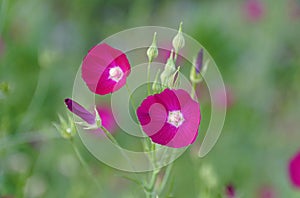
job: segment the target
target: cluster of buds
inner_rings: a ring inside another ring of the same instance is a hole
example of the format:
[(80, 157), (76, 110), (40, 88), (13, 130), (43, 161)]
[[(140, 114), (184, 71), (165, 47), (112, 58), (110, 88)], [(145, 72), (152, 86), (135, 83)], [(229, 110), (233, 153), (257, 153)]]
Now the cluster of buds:
[(166, 87), (172, 88), (176, 88), (179, 84), (179, 74), (180, 66), (176, 67), (175, 62), (176, 64), (177, 55), (178, 51), (184, 47), (185, 41), (182, 32), (182, 22), (181, 22), (177, 33), (172, 42), (173, 48), (171, 51), (170, 55), (164, 68), (164, 69), (160, 75), (160, 79), (161, 81), (162, 87), (159, 86), (158, 79), (158, 73), (157, 75), (153, 85), (152, 88), (155, 92), (159, 92), (159, 90), (161, 90)]

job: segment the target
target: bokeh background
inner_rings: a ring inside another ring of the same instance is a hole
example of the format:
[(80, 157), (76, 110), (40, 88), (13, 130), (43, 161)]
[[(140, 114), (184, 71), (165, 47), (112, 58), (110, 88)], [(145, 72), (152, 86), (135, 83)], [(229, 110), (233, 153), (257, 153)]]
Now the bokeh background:
[[(128, 173), (115, 170), (99, 162), (86, 149), (76, 135), (75, 142), (93, 174), (94, 178), (100, 182), (101, 189), (94, 185), (93, 180), (82, 167), (75, 154), (69, 141), (62, 138), (52, 123), (58, 121), (57, 113), (67, 116), (63, 99), (72, 95), (73, 82), (82, 59), (90, 48), (105, 38), (122, 30), (138, 26), (153, 25), (177, 29), (180, 21), (184, 21), (184, 32), (194, 37), (206, 48), (218, 65), (226, 84), (228, 96), (228, 109), (225, 125), (220, 138), (211, 152), (203, 158), (198, 158), (196, 150), (193, 146), (175, 162), (172, 179), (169, 187), (174, 197), (225, 197), (226, 186), (233, 185), (239, 197), (286, 197), (295, 198), (300, 197), (300, 191), (293, 187), (289, 181), (287, 165), (290, 159), (300, 148), (300, 90), (300, 0), (190, 0), (180, 1), (156, 0), (152, 1), (140, 0), (91, 0), (87, 1), (47, 0), (0, 0), (0, 186), (0, 197), (144, 197), (142, 189), (122, 177)], [(205, 115), (209, 115), (209, 102), (205, 96), (200, 100)], [(205, 133), (205, 123), (198, 139), (200, 143)], [(204, 123), (208, 121), (209, 117), (203, 117)]]

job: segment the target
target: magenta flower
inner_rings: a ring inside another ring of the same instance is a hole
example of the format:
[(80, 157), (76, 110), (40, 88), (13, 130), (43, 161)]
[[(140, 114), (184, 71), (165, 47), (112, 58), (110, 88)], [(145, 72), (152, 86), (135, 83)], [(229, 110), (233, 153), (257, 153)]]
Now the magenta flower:
[(188, 93), (182, 89), (176, 90), (165, 89), (162, 93), (157, 94), (149, 96), (144, 100), (138, 108), (137, 113), (138, 119), (142, 126), (144, 132), (151, 138), (153, 142), (170, 147), (179, 148), (187, 146), (193, 143), (197, 137), (199, 125), (201, 120), (200, 108), (198, 103), (192, 99)]
[(289, 173), (290, 179), (292, 183), (296, 188), (300, 188), (300, 151), (294, 156), (293, 156), (289, 163)]
[[(73, 113), (78, 116), (87, 123), (88, 123), (88, 129), (96, 129), (94, 133), (98, 133), (100, 130), (102, 134), (103, 133), (96, 125), (96, 117), (95, 113), (92, 113), (87, 110), (82, 106), (76, 102), (71, 99), (67, 98), (66, 100), (65, 98), (65, 105), (66, 103), (68, 109)], [(112, 133), (116, 130), (116, 123), (112, 112), (111, 109), (106, 106), (101, 106), (97, 105), (96, 109), (98, 114), (101, 119), (102, 126), (103, 126), (109, 131)]]
[(236, 196), (235, 187), (231, 184), (230, 184), (226, 186), (225, 193), (228, 198), (235, 198)]
[(94, 93), (101, 95), (109, 94), (118, 90), (125, 85), (127, 76), (130, 74), (130, 65), (128, 60), (125, 54), (119, 50), (116, 49), (104, 43), (97, 45), (90, 50), (87, 55), (84, 59), (82, 65), (82, 77), (85, 82), (90, 90)]
[(244, 8), (246, 16), (250, 21), (256, 21), (260, 20), (263, 16), (265, 12), (264, 6), (261, 0), (246, 0), (245, 5), (244, 3)]

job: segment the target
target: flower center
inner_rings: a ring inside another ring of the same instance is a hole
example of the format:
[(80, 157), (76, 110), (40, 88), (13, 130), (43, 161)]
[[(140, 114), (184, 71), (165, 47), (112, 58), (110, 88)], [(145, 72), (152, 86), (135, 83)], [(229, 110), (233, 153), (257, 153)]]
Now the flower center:
[(177, 110), (173, 111), (169, 111), (168, 116), (167, 122), (172, 125), (176, 127), (177, 128), (183, 124), (184, 120), (183, 114), (182, 114), (180, 110)]
[(122, 70), (119, 66), (114, 66), (116, 67), (110, 68), (109, 73), (109, 79), (111, 79), (116, 82), (118, 82), (122, 79), (123, 75), (124, 74)]

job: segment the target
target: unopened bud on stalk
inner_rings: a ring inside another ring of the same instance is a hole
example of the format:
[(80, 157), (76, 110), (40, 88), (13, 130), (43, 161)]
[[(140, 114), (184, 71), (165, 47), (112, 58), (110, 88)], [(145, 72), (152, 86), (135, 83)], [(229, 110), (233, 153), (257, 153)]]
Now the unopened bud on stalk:
[(170, 56), (169, 59), (168, 59), (163, 72), (162, 72), (160, 77), (161, 79), (161, 81), (164, 86), (168, 85), (169, 79), (174, 73), (176, 71), (176, 67), (173, 59), (173, 53), (174, 53), (172, 49)]
[(195, 83), (195, 84), (199, 83), (203, 81), (203, 77), (205, 74), (207, 70), (209, 62), (209, 60), (206, 61), (204, 65), (203, 64), (203, 49), (201, 49), (198, 54), (196, 60), (195, 58), (194, 64), (191, 68), (190, 74), (190, 78), (191, 82)]
[(168, 86), (169, 88), (173, 88), (175, 89), (179, 87), (180, 81), (179, 71), (181, 67), (179, 66), (178, 66), (176, 71), (174, 73), (169, 79)]
[(177, 35), (174, 37), (172, 42), (173, 46), (174, 49), (176, 54), (177, 54), (179, 50), (183, 48), (185, 44), (185, 40), (183, 35), (182, 32), (182, 24), (183, 24), (181, 21)]
[(149, 62), (152, 62), (158, 55), (158, 51), (156, 41), (156, 31), (154, 34), (152, 43), (150, 47), (148, 48), (147, 53), (148, 58)]
[(62, 137), (66, 139), (70, 139), (75, 135), (76, 131), (74, 123), (72, 120), (72, 119), (68, 114), (68, 120), (66, 120), (60, 115), (58, 115), (60, 121), (59, 125), (58, 123), (53, 123), (53, 124), (60, 133)]
[(194, 67), (195, 65), (196, 73), (199, 74), (202, 68), (203, 64), (203, 48), (201, 48), (198, 54), (196, 59), (195, 60)]

